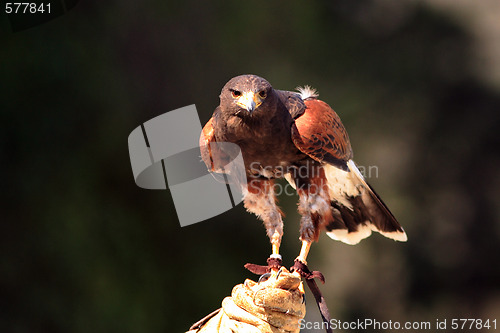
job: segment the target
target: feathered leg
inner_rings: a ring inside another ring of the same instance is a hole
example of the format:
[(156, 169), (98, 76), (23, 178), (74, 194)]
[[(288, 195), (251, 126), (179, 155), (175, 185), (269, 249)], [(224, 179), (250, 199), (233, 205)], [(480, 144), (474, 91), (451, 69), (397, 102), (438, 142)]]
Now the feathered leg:
[[(274, 181), (265, 179), (252, 179), (248, 184), (246, 191), (244, 193), (244, 205), (248, 211), (257, 215), (263, 222), (272, 246), (272, 253), (270, 258), (281, 262), (281, 258), (279, 251), (281, 241), (283, 233), (283, 223), (282, 218), (283, 214), (276, 203), (276, 196), (274, 190)], [(273, 270), (279, 268), (279, 265), (274, 265)]]
[(300, 253), (297, 259), (305, 264), (312, 242), (317, 241), (319, 237), (320, 232), (332, 219), (330, 202), (330, 198), (328, 192), (328, 183), (322, 166), (310, 167), (307, 177), (296, 175), (294, 177), (295, 183), (299, 197), (298, 210), (301, 215), (300, 238), (302, 245)]

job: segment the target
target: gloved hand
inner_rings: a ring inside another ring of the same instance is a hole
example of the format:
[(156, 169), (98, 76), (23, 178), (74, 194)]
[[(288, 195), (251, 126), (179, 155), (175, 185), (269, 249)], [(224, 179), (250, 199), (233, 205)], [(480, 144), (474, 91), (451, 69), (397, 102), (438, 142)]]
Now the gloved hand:
[(305, 311), (304, 292), (300, 277), (292, 274), (283, 267), (280, 274), (272, 273), (268, 279), (259, 283), (247, 279), (244, 284), (237, 285), (233, 288), (231, 297), (227, 297), (223, 300), (221, 309), (192, 326), (188, 333), (225, 333), (240, 332), (271, 333), (300, 332), (299, 321), (305, 317)]

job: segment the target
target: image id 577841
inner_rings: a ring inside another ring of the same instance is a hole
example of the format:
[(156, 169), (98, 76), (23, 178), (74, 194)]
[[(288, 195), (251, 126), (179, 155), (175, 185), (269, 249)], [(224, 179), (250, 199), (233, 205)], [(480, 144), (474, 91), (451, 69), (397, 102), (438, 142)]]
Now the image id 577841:
[(5, 5), (5, 12), (8, 14), (29, 14), (44, 13), (46, 12), (50, 14), (51, 12), (51, 2), (45, 3), (40, 3), (40, 4), (32, 2), (33, 3), (27, 2), (7, 2)]

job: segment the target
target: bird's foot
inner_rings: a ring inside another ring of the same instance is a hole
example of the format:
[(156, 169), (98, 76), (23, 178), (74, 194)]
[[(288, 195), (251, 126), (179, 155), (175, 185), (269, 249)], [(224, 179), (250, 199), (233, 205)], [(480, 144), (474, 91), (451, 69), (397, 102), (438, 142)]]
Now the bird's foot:
[(269, 258), (267, 259), (267, 263), (271, 273), (277, 277), (278, 277), (282, 267), (282, 259), (281, 255), (277, 254), (271, 254)]
[(282, 260), (280, 255), (272, 254), (267, 260), (267, 266), (248, 263), (243, 266), (251, 272), (255, 274), (262, 275), (266, 275), (268, 272), (270, 275), (260, 278), (266, 278), (272, 276), (278, 277), (280, 272), (280, 268), (282, 267)]
[(303, 277), (307, 280), (311, 280), (317, 278), (318, 278), (324, 285), (325, 281), (323, 274), (319, 271), (310, 271), (307, 265), (298, 258), (294, 260), (294, 264), (290, 269), (290, 271)]

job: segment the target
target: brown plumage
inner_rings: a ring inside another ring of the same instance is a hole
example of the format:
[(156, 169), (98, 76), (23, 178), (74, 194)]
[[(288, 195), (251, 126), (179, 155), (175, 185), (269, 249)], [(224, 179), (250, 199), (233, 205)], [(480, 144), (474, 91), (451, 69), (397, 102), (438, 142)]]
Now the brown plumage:
[(237, 144), (241, 150), (246, 170), (247, 184), (243, 184), (244, 203), (247, 210), (254, 213), (263, 221), (272, 244), (273, 257), (279, 257), (279, 247), (283, 231), (282, 212), (277, 206), (273, 186), (275, 178), (285, 177), (299, 194), (298, 210), (301, 216), (300, 238), (303, 242), (299, 260), (305, 263), (311, 242), (318, 240), (319, 234), (324, 229), (331, 238), (350, 244), (355, 244), (375, 231), (395, 240), (406, 241), (406, 234), (387, 207), (364, 179), (352, 160), (353, 154), (348, 135), (339, 117), (328, 104), (318, 99), (316, 93), (309, 88), (304, 88), (299, 93), (276, 90), (263, 78), (253, 75), (242, 75), (232, 79), (222, 88), (219, 106), (203, 129), (200, 139), (201, 155), (210, 171), (221, 171), (216, 168), (225, 159), (224, 152), (212, 151), (217, 147), (209, 143), (228, 142)]
[(348, 135), (338, 116), (325, 102), (315, 99), (310, 98), (305, 101), (306, 112), (295, 120), (295, 124), (292, 125), (292, 140), (297, 147), (303, 152), (319, 162), (328, 162), (346, 170), (346, 162), (351, 159), (353, 154)]

